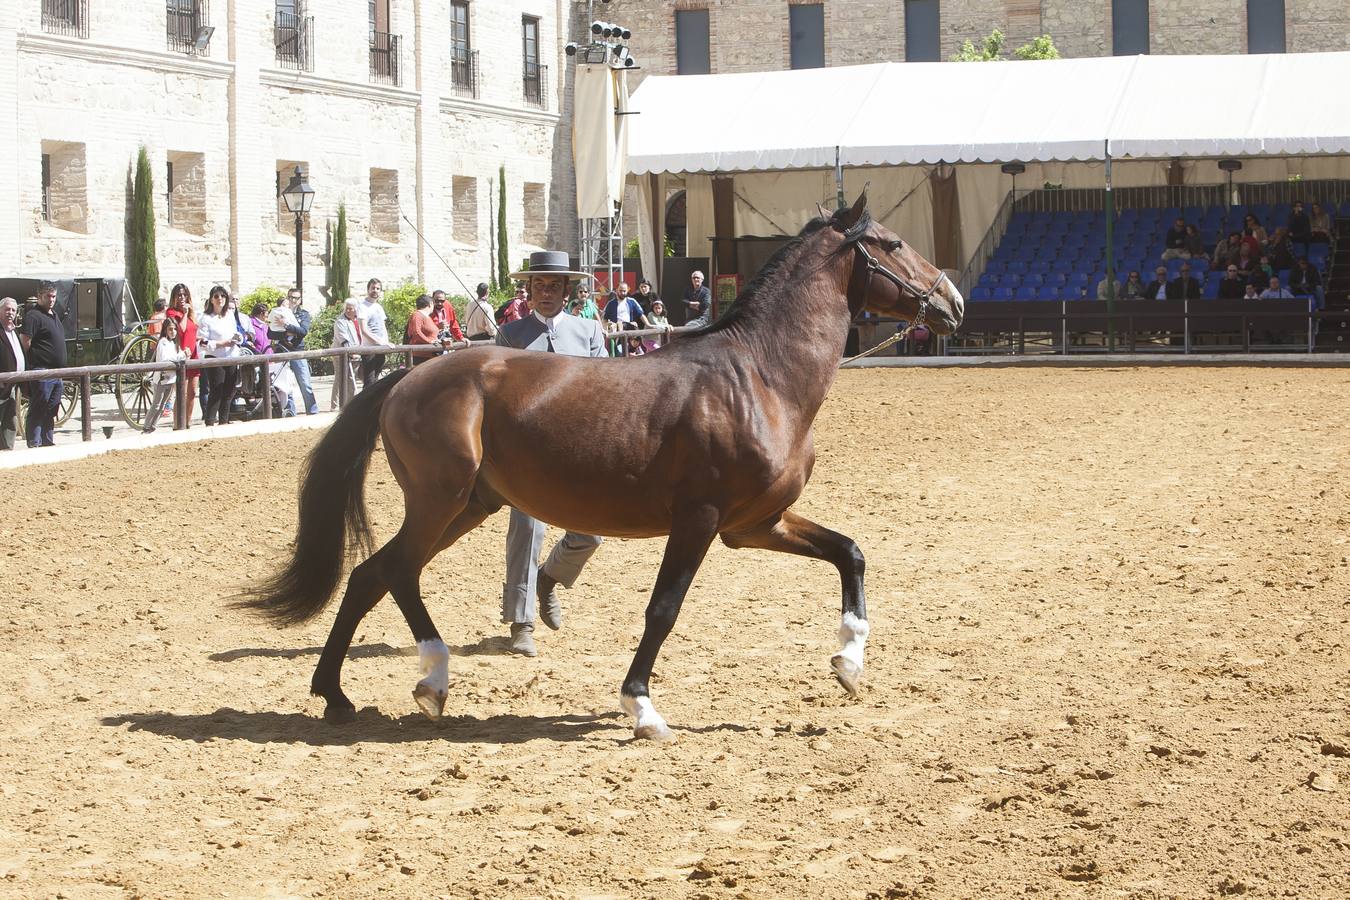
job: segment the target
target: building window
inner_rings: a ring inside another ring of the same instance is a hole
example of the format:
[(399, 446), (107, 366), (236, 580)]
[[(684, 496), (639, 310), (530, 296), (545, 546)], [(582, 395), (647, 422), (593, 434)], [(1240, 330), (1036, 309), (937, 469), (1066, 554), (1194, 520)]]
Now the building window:
[(543, 248), (547, 242), (547, 187), (543, 184), (525, 182), (523, 188), (523, 239), (525, 244)]
[(169, 152), (166, 166), (166, 194), (168, 221), (169, 226), (196, 235), (207, 234), (206, 203), (206, 174), (204, 153)]
[(1248, 53), (1254, 54), (1277, 53), (1286, 53), (1286, 41), (1285, 4), (1284, 0), (1247, 0), (1247, 31)]
[(200, 30), (209, 27), (209, 11), (208, 0), (166, 0), (166, 25), (168, 50), (172, 51), (201, 56), (209, 56), (209, 46), (210, 34), (201, 34), (202, 40), (198, 40)]
[(41, 25), (44, 32), (89, 38), (89, 17), (87, 0), (42, 0), (41, 15)]
[(824, 4), (815, 4), (796, 4), (789, 6), (790, 52), (790, 64), (792, 69), (820, 68), (825, 66), (824, 41)]
[(699, 10), (679, 10), (675, 11), (676, 38), (677, 74), (684, 75), (696, 75), (711, 73), (709, 13), (707, 9)]
[[(296, 216), (287, 208), (282, 192), (290, 183), (297, 166), (306, 177), (310, 175), (307, 161), (285, 160), (277, 160), (275, 164), (276, 168), (276, 196), (278, 233), (294, 237)], [(311, 215), (307, 213), (301, 215), (301, 239), (307, 241), (311, 239)]]
[(1150, 41), (1149, 30), (1149, 0), (1112, 0), (1112, 28), (1113, 54), (1118, 56), (1148, 54)]
[(369, 42), (369, 60), (371, 81), (395, 85), (401, 85), (400, 61), (401, 45), (400, 36), (390, 33), (390, 0), (368, 0)]
[(539, 33), (540, 21), (537, 17), (522, 16), (523, 62), (523, 79), (524, 99), (527, 104), (543, 109), (547, 108), (546, 100), (547, 94), (547, 67), (540, 64), (539, 45)]
[(373, 237), (393, 243), (398, 243), (399, 233), (398, 170), (371, 169), (369, 173), (370, 219), (370, 229)]
[(939, 0), (905, 0), (905, 60), (911, 62), (933, 62), (941, 60), (940, 41), (940, 15)]
[(452, 89), (456, 95), (475, 98), (479, 97), (478, 88), (479, 79), (478, 62), (478, 53), (471, 48), (469, 22), (469, 3), (465, 0), (454, 0), (451, 5), (451, 71)]
[(282, 67), (305, 71), (313, 71), (313, 16), (306, 17), (301, 0), (276, 0), (274, 38), (277, 64)]
[(57, 228), (69, 231), (84, 233), (88, 232), (87, 179), (85, 145), (81, 143), (43, 141), (41, 145), (42, 161), (42, 208), (44, 221)]
[(477, 179), (472, 177), (452, 176), (452, 233), (455, 241), (466, 246), (476, 246), (478, 242), (478, 210)]

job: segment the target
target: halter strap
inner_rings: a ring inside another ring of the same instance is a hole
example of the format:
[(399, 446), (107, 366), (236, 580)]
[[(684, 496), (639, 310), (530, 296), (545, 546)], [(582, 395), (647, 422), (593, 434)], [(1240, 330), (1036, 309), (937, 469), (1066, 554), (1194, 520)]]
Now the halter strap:
[(925, 324), (926, 316), (930, 305), (929, 300), (934, 293), (948, 278), (944, 270), (939, 269), (939, 274), (932, 284), (925, 290), (921, 291), (884, 266), (868, 249), (862, 241), (854, 242), (854, 247), (860, 252), (866, 264), (867, 280), (864, 284), (864, 298), (872, 276), (878, 273), (890, 281), (901, 290), (906, 292), (919, 301), (917, 313), (909, 324), (899, 333), (901, 339), (908, 336), (918, 327)]

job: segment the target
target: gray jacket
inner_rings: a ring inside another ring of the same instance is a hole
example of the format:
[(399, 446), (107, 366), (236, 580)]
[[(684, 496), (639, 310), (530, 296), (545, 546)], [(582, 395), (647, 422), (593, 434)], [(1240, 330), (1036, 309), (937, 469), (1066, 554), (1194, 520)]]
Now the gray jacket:
[[(553, 351), (563, 355), (590, 357), (607, 357), (602, 331), (598, 323), (592, 320), (584, 320), (561, 312), (554, 320)], [(549, 335), (545, 325), (536, 315), (532, 314), (524, 318), (501, 326), (496, 337), (496, 344), (524, 350), (549, 351)]]

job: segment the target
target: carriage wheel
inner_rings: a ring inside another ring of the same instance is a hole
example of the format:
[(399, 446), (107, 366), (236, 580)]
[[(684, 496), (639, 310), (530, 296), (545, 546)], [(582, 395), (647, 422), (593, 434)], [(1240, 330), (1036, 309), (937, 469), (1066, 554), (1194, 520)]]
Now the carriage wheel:
[[(139, 431), (143, 429), (154, 391), (154, 373), (120, 373), (115, 376), (115, 390), (121, 415), (128, 424)], [(129, 342), (118, 359), (119, 364), (154, 362), (157, 338), (147, 335), (140, 335)]]
[(54, 421), (57, 427), (64, 425), (72, 416), (79, 404), (79, 382), (67, 378), (62, 385), (62, 394), (57, 414)]

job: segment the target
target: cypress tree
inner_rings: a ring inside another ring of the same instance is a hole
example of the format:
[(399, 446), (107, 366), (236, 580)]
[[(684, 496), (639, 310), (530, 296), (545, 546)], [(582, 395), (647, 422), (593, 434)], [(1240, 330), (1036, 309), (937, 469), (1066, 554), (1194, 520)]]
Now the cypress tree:
[(505, 170), (504, 164), (499, 167), (499, 179), (497, 229), (497, 253), (498, 285), (501, 290), (509, 290), (509, 274), (511, 270), (509, 260), (506, 215), (506, 197)]
[(147, 319), (159, 294), (160, 280), (156, 256), (156, 241), (153, 202), (153, 184), (146, 146), (141, 145), (138, 152), (134, 178), (131, 215), (127, 226), (130, 238), (127, 265), (127, 278), (141, 318)]
[(332, 248), (330, 256), (329, 287), (328, 299), (331, 305), (341, 304), (350, 297), (350, 254), (347, 236), (347, 215), (344, 202), (339, 205), (337, 223), (332, 236)]

